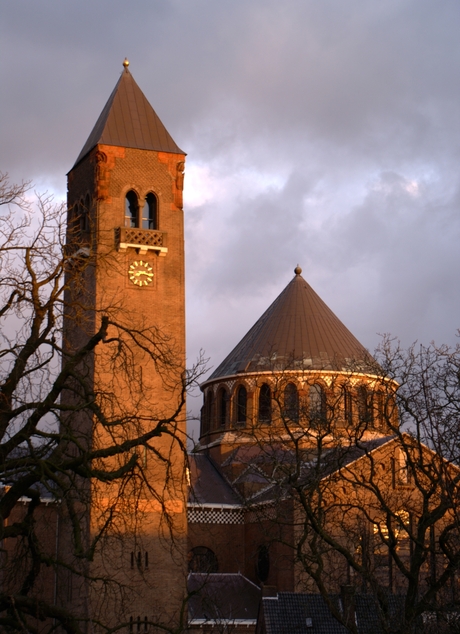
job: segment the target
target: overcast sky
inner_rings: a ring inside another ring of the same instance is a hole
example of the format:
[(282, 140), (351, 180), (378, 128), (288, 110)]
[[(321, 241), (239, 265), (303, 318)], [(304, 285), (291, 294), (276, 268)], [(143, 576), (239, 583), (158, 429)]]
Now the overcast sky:
[(0, 8), (1, 66), (0, 168), (16, 179), (33, 179), (37, 187), (64, 197), (67, 171), (71, 168), (120, 74), (124, 57), (128, 56), (132, 74), (179, 146), (187, 152), (185, 191), (189, 361), (203, 348), (215, 368), (291, 279), (298, 262), (305, 278), (352, 332), (371, 351), (379, 343), (378, 333), (391, 332), (407, 345), (415, 341), (455, 344), (460, 320), (460, 3), (456, 0), (148, 0), (120, 1), (5, 0)]

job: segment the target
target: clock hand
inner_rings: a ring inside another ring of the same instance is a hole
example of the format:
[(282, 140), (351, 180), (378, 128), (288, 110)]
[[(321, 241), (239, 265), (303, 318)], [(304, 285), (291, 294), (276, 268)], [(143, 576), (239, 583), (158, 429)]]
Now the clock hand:
[(153, 273), (151, 273), (144, 271), (135, 271), (131, 273), (131, 274), (137, 277), (142, 276), (140, 275), (145, 275), (149, 277), (153, 277)]

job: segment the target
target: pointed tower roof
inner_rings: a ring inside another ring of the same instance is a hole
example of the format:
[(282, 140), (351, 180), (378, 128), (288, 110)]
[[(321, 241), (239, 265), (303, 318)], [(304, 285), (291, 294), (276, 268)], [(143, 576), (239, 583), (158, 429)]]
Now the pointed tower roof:
[(124, 70), (76, 161), (75, 165), (79, 163), (97, 144), (101, 144), (181, 154), (185, 154), (176, 144), (128, 70), (129, 63), (126, 59), (123, 64)]
[(278, 297), (226, 358), (210, 376), (208, 381), (240, 373), (278, 370), (328, 370), (376, 373), (378, 366), (374, 359), (322, 300), (300, 274), (302, 269), (296, 267), (295, 276)]

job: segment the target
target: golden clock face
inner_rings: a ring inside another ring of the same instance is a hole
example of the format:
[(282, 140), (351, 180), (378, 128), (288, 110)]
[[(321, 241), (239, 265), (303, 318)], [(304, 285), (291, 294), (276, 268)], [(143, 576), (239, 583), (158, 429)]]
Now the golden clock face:
[(141, 260), (139, 261), (134, 261), (129, 267), (128, 275), (130, 280), (136, 285), (141, 286), (147, 286), (152, 283), (154, 275), (153, 270), (149, 263), (145, 261)]

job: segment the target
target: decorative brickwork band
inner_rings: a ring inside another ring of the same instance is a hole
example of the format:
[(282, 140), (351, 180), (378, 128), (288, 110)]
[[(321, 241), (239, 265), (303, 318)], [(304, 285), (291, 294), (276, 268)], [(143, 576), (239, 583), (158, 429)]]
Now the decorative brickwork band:
[(188, 522), (191, 523), (218, 524), (244, 524), (244, 513), (243, 509), (227, 509), (217, 508), (189, 507), (187, 513)]
[(168, 251), (167, 247), (165, 246), (167, 234), (163, 232), (145, 229), (120, 227), (115, 230), (115, 239), (118, 250), (124, 250), (130, 247), (139, 249), (139, 254), (145, 254), (148, 250), (157, 251), (159, 256), (165, 256)]

